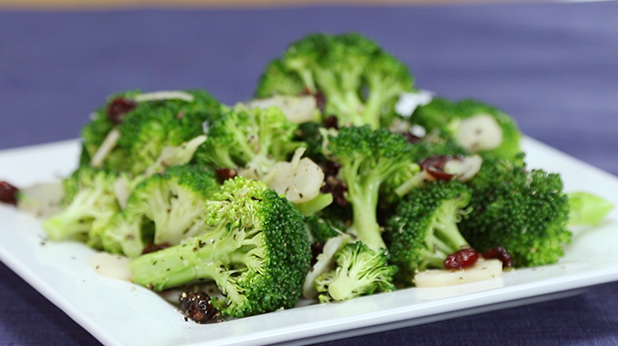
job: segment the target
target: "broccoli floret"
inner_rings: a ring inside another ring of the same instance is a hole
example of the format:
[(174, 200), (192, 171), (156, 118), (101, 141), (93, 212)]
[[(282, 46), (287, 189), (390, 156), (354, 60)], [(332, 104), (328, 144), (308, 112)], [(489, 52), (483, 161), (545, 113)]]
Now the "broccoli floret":
[(183, 165), (168, 168), (162, 175), (156, 174), (146, 179), (136, 186), (130, 194), (126, 208), (120, 213), (114, 217), (107, 229), (102, 235), (104, 248), (108, 251), (114, 253), (122, 253), (130, 257), (136, 257), (141, 254), (146, 244), (168, 245), (176, 245), (182, 240), (198, 234), (202, 231), (198, 222), (206, 211), (206, 200), (220, 188), (215, 174), (201, 166), (193, 165)]
[(98, 169), (88, 166), (81, 166), (63, 181), (64, 195), (61, 205), (62, 211), (44, 221), (42, 226), (50, 240), (60, 240), (68, 238), (75, 238), (85, 240), (87, 244), (95, 248), (100, 248), (100, 233), (104, 231), (113, 215), (121, 209), (115, 194), (115, 184), (120, 175), (102, 169)]
[(256, 178), (263, 177), (277, 161), (284, 161), (302, 144), (293, 140), (297, 126), (287, 119), (280, 109), (273, 107), (265, 109), (255, 108), (250, 110), (240, 106), (233, 108), (226, 108), (222, 113), (207, 122), (207, 131), (208, 139), (198, 150), (195, 155), (196, 162), (209, 165), (214, 168), (245, 169)]
[(256, 97), (270, 97), (277, 94), (290, 95), (297, 95), (301, 93), (320, 94), (325, 96), (324, 114), (337, 116), (341, 125), (370, 125), (373, 129), (387, 124), (400, 94), (412, 90), (413, 79), (406, 65), (384, 50), (373, 41), (357, 33), (349, 33), (334, 35), (315, 33), (307, 36), (291, 44), (283, 55), (269, 64), (261, 76), (256, 91)]
[(448, 255), (457, 251), (469, 244), (458, 229), (458, 223), (466, 212), (466, 208), (471, 198), (470, 190), (462, 183), (455, 180), (451, 181), (437, 180), (425, 184), (406, 195), (392, 214), (388, 217), (385, 235), (391, 255), (391, 260), (399, 269), (398, 278), (403, 282), (409, 284), (416, 272), (431, 268), (443, 268), (443, 263)]
[(258, 181), (237, 177), (225, 181), (220, 191), (214, 194), (207, 204), (207, 210), (202, 224), (204, 229), (201, 235), (188, 239), (181, 244), (138, 257), (129, 264), (135, 282), (158, 291), (183, 284), (213, 280), (224, 297), (212, 302), (225, 316), (240, 317), (293, 307), (299, 299), (304, 279), (310, 267), (311, 254), (308, 237), (304, 227), (302, 216), (292, 204)]
[(81, 164), (90, 164), (116, 171), (128, 172), (134, 175), (141, 174), (159, 158), (165, 147), (178, 146), (204, 133), (202, 123), (219, 111), (221, 104), (205, 91), (197, 90), (188, 91), (144, 94), (138, 91), (132, 91), (113, 95), (105, 106), (96, 111), (91, 122), (84, 126), (82, 133), (84, 151)]
[(452, 102), (443, 98), (435, 98), (428, 104), (417, 108), (410, 120), (426, 128), (428, 132), (437, 132), (439, 137), (444, 137), (452, 139), (467, 151), (480, 154), (484, 158), (501, 158), (521, 162), (521, 153), (520, 140), (522, 135), (513, 117), (494, 107), (476, 100), (468, 99), (457, 102)]
[(329, 147), (334, 158), (341, 166), (340, 173), (347, 186), (347, 200), (351, 205), (353, 212), (353, 232), (357, 234), (360, 240), (371, 248), (375, 250), (385, 247), (377, 217), (377, 209), (379, 197), (380, 185), (393, 174), (399, 170), (409, 165), (413, 147), (402, 135), (393, 133), (384, 129), (373, 130), (368, 126), (360, 127), (345, 127), (340, 129), (337, 136), (329, 136)]
[(506, 249), (513, 256), (513, 265), (517, 267), (537, 266), (555, 263), (564, 253), (563, 246), (571, 240), (571, 232), (566, 229), (570, 211), (568, 197), (563, 191), (563, 184), (559, 174), (546, 172), (540, 169), (527, 170), (523, 165), (515, 164), (506, 160), (484, 160), (481, 169), (469, 183), (472, 190), (470, 206), (472, 212), (464, 217), (459, 225), (461, 232), (474, 248), (481, 251), (500, 246)]
[(396, 289), (393, 283), (393, 278), (398, 268), (388, 263), (388, 257), (384, 248), (374, 251), (362, 242), (358, 241), (356, 242), (348, 243), (335, 254), (336, 269), (322, 274), (315, 280), (318, 293), (318, 298), (320, 302), (324, 303), (332, 301), (342, 301), (365, 295), (370, 295), (379, 292), (390, 292)]

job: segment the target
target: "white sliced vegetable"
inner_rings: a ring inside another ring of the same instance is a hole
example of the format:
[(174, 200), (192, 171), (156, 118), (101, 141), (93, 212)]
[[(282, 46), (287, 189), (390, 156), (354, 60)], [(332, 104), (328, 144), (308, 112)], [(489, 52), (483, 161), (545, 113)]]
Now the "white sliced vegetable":
[(502, 276), (502, 261), (495, 259), (479, 259), (473, 267), (459, 270), (446, 270), (432, 269), (417, 273), (414, 277), (414, 282), (417, 287), (441, 287), (476, 282), (497, 278)]
[(145, 93), (135, 96), (133, 99), (137, 102), (156, 101), (161, 100), (176, 99), (188, 102), (193, 102), (194, 98), (192, 94), (182, 91), (159, 91), (157, 92)]
[(246, 105), (250, 108), (259, 108), (263, 109), (271, 107), (279, 107), (288, 120), (294, 123), (298, 124), (311, 121), (315, 121), (319, 116), (319, 111), (315, 97), (311, 95), (301, 96), (291, 96), (277, 95), (272, 97), (263, 99), (253, 99)]
[(18, 203), (18, 208), (33, 215), (38, 218), (45, 219), (57, 214), (62, 211), (60, 204), (64, 194), (64, 190), (61, 181), (49, 183), (39, 183), (28, 187), (20, 188)]
[(300, 203), (309, 201), (318, 196), (325, 179), (323, 170), (309, 158), (300, 158), (304, 152), (306, 148), (298, 148), (290, 162), (277, 162), (264, 180), (268, 187), (280, 194), (284, 194), (289, 201), (293, 203)]
[(189, 162), (200, 145), (204, 143), (207, 139), (207, 135), (199, 135), (192, 139), (177, 146), (170, 146), (163, 149), (159, 157), (155, 163), (146, 169), (145, 174), (146, 176), (150, 176), (156, 173), (160, 173), (170, 166), (183, 165)]
[(453, 178), (463, 182), (466, 182), (476, 175), (480, 169), (483, 161), (480, 155), (474, 155), (472, 156), (467, 156), (461, 159), (456, 159), (450, 160), (445, 164), (444, 169), (444, 173), (450, 174), (454, 176)]
[(401, 93), (398, 101), (395, 106), (395, 111), (400, 115), (406, 117), (410, 117), (413, 113), (416, 108), (428, 104), (432, 99), (434, 94), (426, 90), (420, 90), (416, 92)]
[(487, 114), (480, 114), (460, 121), (456, 135), (456, 140), (462, 147), (471, 152), (475, 152), (495, 149), (500, 146), (503, 140), (503, 133), (501, 128), (495, 119), (495, 118)]
[(315, 281), (320, 275), (333, 269), (335, 260), (334, 255), (338, 251), (351, 241), (351, 237), (347, 234), (342, 234), (338, 236), (328, 239), (324, 245), (322, 253), (317, 256), (317, 261), (306, 276), (303, 288), (303, 296), (308, 299), (311, 299), (316, 297), (318, 293), (315, 287)]
[(129, 258), (124, 256), (111, 254), (106, 252), (100, 252), (93, 255), (89, 260), (90, 267), (98, 274), (104, 277), (113, 279), (130, 281), (131, 277), (131, 272), (128, 267), (130, 260)]
[(101, 145), (91, 159), (90, 166), (97, 167), (101, 167), (109, 154), (116, 146), (121, 135), (120, 131), (115, 128), (109, 132), (104, 140)]

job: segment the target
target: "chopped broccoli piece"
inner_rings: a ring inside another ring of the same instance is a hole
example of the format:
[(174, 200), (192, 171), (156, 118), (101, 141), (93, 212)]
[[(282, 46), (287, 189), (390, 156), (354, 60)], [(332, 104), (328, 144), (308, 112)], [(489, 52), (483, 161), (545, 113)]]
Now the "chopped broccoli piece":
[(369, 125), (375, 129), (388, 123), (400, 94), (412, 90), (413, 79), (406, 65), (384, 50), (373, 41), (357, 33), (349, 33), (334, 35), (316, 33), (307, 36), (291, 44), (282, 56), (269, 64), (261, 76), (256, 91), (256, 97), (270, 97), (277, 94), (288, 95), (297, 95), (302, 93), (319, 94), (324, 95), (325, 99), (324, 115), (336, 115), (341, 125)]
[(595, 226), (601, 223), (605, 219), (607, 215), (614, 207), (613, 203), (597, 195), (587, 192), (580, 191), (567, 193), (570, 207), (568, 226)]
[(521, 149), (520, 145), (521, 133), (513, 117), (494, 107), (476, 100), (468, 99), (457, 102), (452, 102), (443, 98), (435, 98), (429, 104), (419, 107), (413, 114), (410, 121), (423, 126), (429, 132), (437, 132), (439, 137), (445, 137), (453, 140), (467, 151), (480, 154), (484, 158), (501, 158), (521, 162)]
[(459, 225), (461, 232), (474, 248), (480, 251), (499, 246), (503, 247), (513, 256), (513, 266), (518, 267), (538, 266), (555, 263), (564, 253), (563, 245), (571, 241), (571, 232), (566, 229), (570, 211), (568, 197), (563, 191), (563, 184), (559, 174), (546, 172), (540, 169), (527, 170), (524, 166), (505, 160), (484, 160), (481, 169), (469, 183), (472, 190), (472, 196), (470, 204), (471, 212), (463, 218)]
[[(139, 91), (131, 91), (114, 95), (110, 99), (107, 104), (95, 112), (92, 121), (83, 127), (82, 134), (84, 151), (81, 164), (91, 164), (93, 159), (101, 148), (107, 137), (116, 130), (119, 136), (111, 145), (107, 154), (96, 164), (113, 171), (127, 172), (138, 176), (157, 161), (165, 147), (178, 146), (194, 138), (203, 133), (202, 123), (210, 118), (219, 111), (221, 104), (205, 91), (198, 90), (180, 91), (186, 98), (152, 99), (144, 96), (152, 94), (143, 94)], [(118, 104), (124, 105), (122, 109), (118, 110)]]
[(337, 136), (329, 136), (329, 147), (335, 160), (341, 165), (340, 173), (347, 186), (347, 194), (346, 198), (352, 206), (353, 214), (353, 230), (358, 236), (361, 241), (374, 250), (385, 247), (377, 217), (377, 210), (379, 197), (380, 185), (397, 171), (409, 165), (413, 147), (402, 135), (393, 133), (384, 129), (373, 130), (368, 126), (360, 127), (345, 127), (340, 129)]
[(406, 195), (397, 207), (392, 215), (388, 217), (385, 235), (389, 248), (392, 262), (399, 267), (398, 278), (405, 283), (410, 283), (416, 272), (431, 268), (443, 268), (443, 263), (448, 255), (455, 252), (469, 244), (458, 229), (458, 223), (466, 212), (466, 208), (471, 198), (471, 194), (466, 185), (456, 180), (450, 181), (437, 180), (425, 184)]
[(263, 177), (277, 161), (284, 161), (302, 144), (293, 140), (297, 126), (287, 119), (280, 109), (273, 107), (265, 109), (255, 108), (250, 110), (242, 107), (235, 108), (227, 108), (219, 115), (208, 121), (207, 130), (208, 139), (198, 150), (196, 154), (196, 162), (207, 164), (214, 168), (244, 169), (252, 171), (253, 175), (257, 178)]
[(85, 239), (88, 245), (100, 249), (100, 233), (104, 231), (113, 215), (121, 209), (115, 194), (115, 185), (119, 175), (102, 169), (98, 169), (88, 166), (81, 166), (63, 181), (64, 194), (61, 212), (45, 220), (42, 225), (50, 240), (59, 240), (75, 237)]
[(396, 288), (393, 282), (393, 278), (398, 268), (388, 263), (388, 257), (384, 248), (374, 251), (362, 242), (358, 241), (356, 242), (348, 243), (335, 254), (336, 269), (322, 274), (315, 280), (318, 293), (318, 298), (320, 302), (324, 303), (332, 301), (342, 301), (365, 295), (370, 295), (379, 292), (387, 292), (394, 291)]
[(213, 301), (214, 306), (227, 316), (240, 317), (293, 307), (300, 297), (304, 280), (310, 266), (311, 254), (308, 237), (304, 227), (302, 216), (291, 203), (260, 182), (237, 177), (225, 181), (221, 189), (209, 199), (202, 225), (204, 229), (201, 235), (188, 239), (181, 244), (138, 257), (129, 264), (135, 282), (158, 291), (185, 284), (213, 280), (224, 297)]
[(188, 238), (200, 234), (201, 230), (199, 223), (207, 209), (206, 204), (207, 199), (214, 193), (220, 189), (215, 174), (201, 166), (194, 165), (173, 166), (160, 175), (156, 174), (146, 179), (135, 187), (129, 197), (126, 208), (120, 213), (114, 217), (108, 228), (103, 234), (103, 245), (106, 250), (113, 253), (122, 253), (130, 257), (136, 257), (140, 255), (147, 244), (158, 244), (175, 245)]

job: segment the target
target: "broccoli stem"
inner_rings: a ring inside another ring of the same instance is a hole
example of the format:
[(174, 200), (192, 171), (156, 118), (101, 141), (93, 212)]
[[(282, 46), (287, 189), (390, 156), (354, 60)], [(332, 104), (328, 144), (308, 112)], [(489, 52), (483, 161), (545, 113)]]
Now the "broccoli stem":
[(226, 231), (224, 229), (193, 238), (182, 244), (135, 258), (129, 265), (133, 275), (133, 281), (141, 285), (160, 291), (180, 285), (197, 281), (214, 280), (223, 292), (228, 284), (226, 267), (231, 263), (238, 263), (233, 255), (241, 246), (242, 239), (234, 239), (234, 237), (226, 237), (221, 233)]
[[(351, 202), (353, 211), (353, 227), (361, 241), (375, 251), (379, 251), (380, 248), (386, 248), (381, 232), (376, 213), (379, 196), (379, 190), (381, 179), (375, 174), (371, 174), (363, 178), (361, 182), (355, 180), (356, 176), (352, 173), (350, 177), (346, 177), (346, 182), (352, 182), (348, 187), (348, 200)], [(354, 172), (358, 172), (358, 169), (353, 168)], [(344, 175), (349, 175), (346, 172), (344, 169)]]
[(467, 246), (469, 244), (461, 234), (457, 225), (459, 214), (460, 202), (457, 200), (450, 200), (442, 203), (432, 226), (433, 232), (430, 232), (429, 239), (425, 239), (427, 244), (442, 251), (448, 255), (458, 250), (463, 246)]

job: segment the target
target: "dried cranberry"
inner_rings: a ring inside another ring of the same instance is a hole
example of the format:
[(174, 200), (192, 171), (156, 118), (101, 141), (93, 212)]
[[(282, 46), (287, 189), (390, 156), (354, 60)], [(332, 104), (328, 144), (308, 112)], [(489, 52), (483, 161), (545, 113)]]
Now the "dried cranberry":
[(477, 260), (481, 257), (480, 253), (475, 250), (471, 248), (463, 248), (453, 253), (448, 255), (444, 261), (444, 265), (445, 269), (463, 269), (471, 266), (475, 264)]
[(315, 242), (311, 244), (311, 247), (312, 257), (311, 264), (312, 266), (316, 264), (317, 262), (317, 257), (323, 252), (324, 244), (324, 243), (319, 242)]
[(19, 189), (14, 186), (11, 184), (5, 181), (0, 181), (0, 202), (8, 204), (15, 205), (16, 206), (18, 202), (17, 197), (18, 197)]
[(201, 324), (217, 322), (219, 320), (220, 312), (212, 305), (210, 296), (204, 292), (183, 292), (180, 297), (180, 307), (186, 317), (196, 322)]
[(338, 129), (339, 127), (338, 123), (338, 119), (336, 116), (332, 115), (328, 116), (324, 119), (324, 125), (326, 128), (333, 129)]
[(153, 243), (149, 243), (145, 245), (143, 251), (142, 249), (142, 254), (145, 254), (154, 252), (170, 247), (170, 244), (168, 243), (155, 244)]
[(326, 99), (325, 95), (321, 92), (318, 91), (318, 92), (314, 94), (314, 97), (316, 101), (316, 105), (318, 109), (321, 113), (324, 113), (325, 107)]
[(218, 168), (214, 170), (217, 176), (220, 180), (221, 182), (235, 177), (237, 175), (237, 171), (233, 169), (227, 168)]
[(452, 179), (454, 175), (447, 173), (444, 171), (446, 163), (452, 160), (459, 160), (463, 159), (459, 156), (447, 155), (433, 155), (420, 162), (420, 167), (436, 179), (441, 180), (448, 180)]
[(509, 268), (513, 266), (513, 259), (509, 252), (503, 247), (499, 246), (498, 247), (494, 247), (487, 250), (483, 253), (483, 257), (487, 259), (499, 259), (502, 263), (504, 268)]
[(108, 106), (107, 111), (107, 116), (109, 121), (114, 124), (118, 124), (122, 123), (124, 116), (132, 110), (137, 107), (137, 103), (135, 101), (121, 97), (118, 97), (111, 102)]
[(416, 136), (413, 134), (409, 132), (402, 133), (402, 135), (406, 138), (409, 143), (414, 144), (418, 143), (423, 139), (420, 137)]

